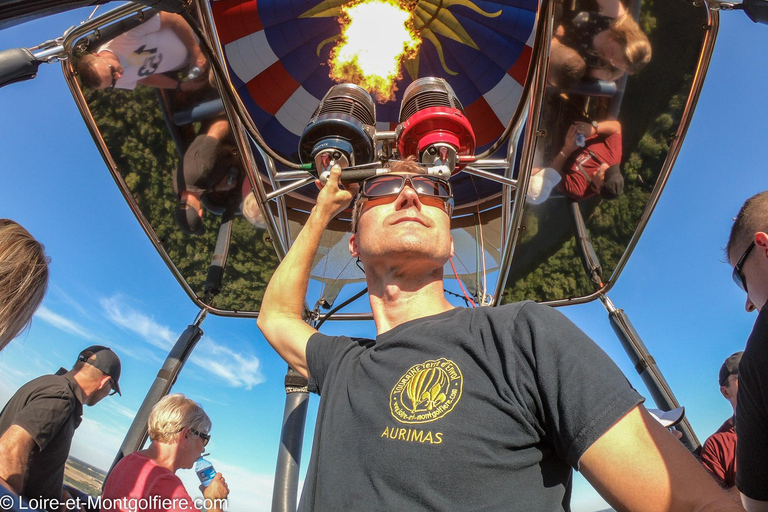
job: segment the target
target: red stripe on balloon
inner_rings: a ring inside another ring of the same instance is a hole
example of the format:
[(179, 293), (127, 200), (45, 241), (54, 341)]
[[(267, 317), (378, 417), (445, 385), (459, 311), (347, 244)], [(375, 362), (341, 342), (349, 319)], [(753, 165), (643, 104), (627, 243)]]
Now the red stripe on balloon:
[(528, 71), (531, 59), (532, 48), (525, 45), (518, 59), (508, 72), (508, 74), (514, 78), (520, 85), (524, 84)]
[(301, 85), (293, 78), (292, 78), (281, 62), (278, 61), (248, 82), (247, 88), (252, 98), (262, 109), (270, 114), (275, 115), (297, 89)]
[(466, 117), (469, 119), (476, 138), (476, 146), (482, 146), (494, 142), (504, 129), (504, 125), (499, 120), (496, 114), (482, 95), (474, 102), (465, 108)]
[(212, 2), (212, 7), (213, 17), (216, 24), (218, 34), (222, 45), (228, 44), (236, 40), (264, 29), (258, 13), (257, 0), (251, 0), (243, 2), (242, 0), (220, 0)]

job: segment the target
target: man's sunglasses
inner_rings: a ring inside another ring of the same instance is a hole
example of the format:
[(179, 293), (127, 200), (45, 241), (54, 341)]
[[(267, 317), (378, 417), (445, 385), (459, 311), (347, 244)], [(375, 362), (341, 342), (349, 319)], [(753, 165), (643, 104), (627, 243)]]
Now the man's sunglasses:
[(368, 178), (361, 184), (359, 203), (374, 199), (391, 197), (393, 201), (408, 183), (424, 203), (429, 205), (441, 207), (450, 213), (453, 207), (453, 195), (450, 183), (444, 179), (428, 175), (408, 175), (388, 174)]
[(756, 244), (753, 240), (736, 264), (733, 269), (732, 276), (733, 280), (740, 288), (746, 292), (748, 291), (747, 286), (746, 279), (742, 272), (742, 268), (748, 256)]
[(111, 83), (110, 88), (114, 89), (117, 79), (116, 75), (117, 71), (113, 65), (106, 63), (109, 68), (112, 79)]
[(110, 385), (112, 389), (108, 395), (108, 396), (112, 396), (118, 393), (117, 387), (115, 382), (114, 379), (110, 378)]
[(202, 433), (193, 429), (190, 428), (190, 432), (199, 437), (203, 440), (203, 446), (206, 447), (211, 437), (209, 434)]

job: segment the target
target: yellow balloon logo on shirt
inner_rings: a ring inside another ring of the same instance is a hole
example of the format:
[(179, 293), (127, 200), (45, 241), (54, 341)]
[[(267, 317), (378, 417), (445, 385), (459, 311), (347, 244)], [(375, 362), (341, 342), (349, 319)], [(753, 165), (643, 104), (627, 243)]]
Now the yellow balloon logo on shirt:
[(431, 360), (412, 366), (398, 381), (390, 394), (390, 409), (393, 417), (402, 423), (414, 424), (432, 422), (451, 412), (460, 399), (463, 386), (463, 377), (456, 363), (444, 358), (436, 360)]

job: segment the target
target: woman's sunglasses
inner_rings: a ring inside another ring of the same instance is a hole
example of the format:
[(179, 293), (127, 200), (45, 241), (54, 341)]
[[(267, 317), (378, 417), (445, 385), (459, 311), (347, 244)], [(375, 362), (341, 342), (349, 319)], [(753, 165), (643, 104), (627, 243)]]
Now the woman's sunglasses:
[(199, 437), (203, 440), (203, 447), (207, 446), (208, 443), (211, 437), (209, 434), (202, 433), (193, 429), (190, 428), (190, 432)]

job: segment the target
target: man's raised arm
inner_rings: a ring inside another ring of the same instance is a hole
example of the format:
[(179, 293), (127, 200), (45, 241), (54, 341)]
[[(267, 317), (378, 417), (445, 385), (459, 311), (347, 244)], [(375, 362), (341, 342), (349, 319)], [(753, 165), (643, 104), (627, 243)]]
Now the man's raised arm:
[(266, 289), (257, 321), (258, 326), (267, 340), (283, 359), (293, 368), (307, 378), (308, 372), (306, 361), (306, 345), (309, 339), (316, 330), (305, 323), (303, 319), (304, 304), (312, 263), (319, 247), (324, 230), (331, 219), (349, 205), (353, 197), (352, 192), (339, 188), (339, 179), (341, 170), (338, 166), (334, 166), (328, 181), (319, 193), (317, 201), (306, 223), (288, 252), (274, 273)]

